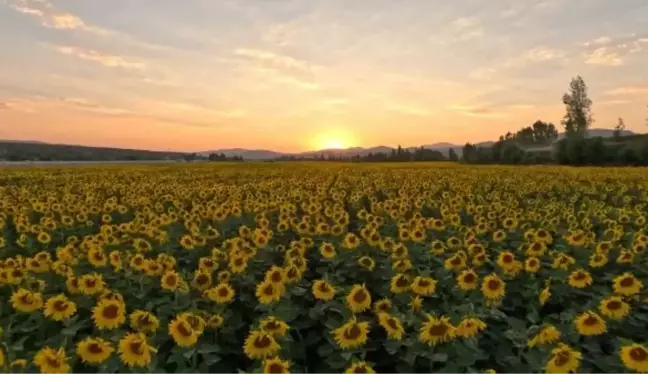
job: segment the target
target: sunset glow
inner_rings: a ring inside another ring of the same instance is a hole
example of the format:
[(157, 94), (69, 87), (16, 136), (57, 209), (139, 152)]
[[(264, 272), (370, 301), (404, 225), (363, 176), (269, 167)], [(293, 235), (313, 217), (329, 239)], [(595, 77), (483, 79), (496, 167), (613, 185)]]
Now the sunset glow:
[(439, 142), (462, 143), (497, 139), (501, 134), (527, 126), (538, 119), (559, 124), (565, 109), (560, 100), (572, 77), (581, 74), (590, 88), (596, 128), (612, 128), (622, 116), (629, 131), (646, 132), (648, 81), (644, 68), (648, 63), (648, 2), (641, 0), (599, 0), (577, 1), (553, 0), (478, 0), (397, 2), (386, 0), (331, 1), (327, 0), (238, 1), (78, 0), (7, 0), (0, 4), (0, 43), (17, 47), (0, 56), (0, 139), (11, 139), (163, 150), (200, 151), (234, 147), (291, 151), (360, 146), (414, 146)]

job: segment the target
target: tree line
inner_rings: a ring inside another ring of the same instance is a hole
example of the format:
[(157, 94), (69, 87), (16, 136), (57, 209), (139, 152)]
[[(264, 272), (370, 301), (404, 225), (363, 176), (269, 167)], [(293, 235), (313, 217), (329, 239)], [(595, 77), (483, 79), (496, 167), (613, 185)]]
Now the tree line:
[(594, 121), (592, 113), (592, 100), (588, 97), (587, 86), (580, 75), (571, 80), (568, 91), (563, 96), (562, 101), (565, 106), (565, 114), (560, 122), (565, 132), (565, 137), (557, 142), (558, 132), (554, 124), (537, 121), (532, 125), (521, 129), (514, 133), (509, 132), (501, 136), (497, 142), (487, 148), (468, 143), (463, 148), (462, 162), (477, 164), (538, 164), (553, 163), (578, 166), (587, 165), (648, 165), (648, 135), (623, 136), (625, 125), (623, 119), (619, 118), (612, 138), (588, 137), (588, 131)]

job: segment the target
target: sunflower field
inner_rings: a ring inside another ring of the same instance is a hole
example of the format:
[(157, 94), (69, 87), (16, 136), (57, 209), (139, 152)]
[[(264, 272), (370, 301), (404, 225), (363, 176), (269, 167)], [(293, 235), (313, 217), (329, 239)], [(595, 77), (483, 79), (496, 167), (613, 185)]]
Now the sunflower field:
[(648, 172), (640, 168), (480, 167), (444, 163), (386, 164), (286, 163), (248, 163), (244, 164), (91, 166), (0, 169), (0, 369), (9, 372), (352, 372), (648, 372), (648, 259)]

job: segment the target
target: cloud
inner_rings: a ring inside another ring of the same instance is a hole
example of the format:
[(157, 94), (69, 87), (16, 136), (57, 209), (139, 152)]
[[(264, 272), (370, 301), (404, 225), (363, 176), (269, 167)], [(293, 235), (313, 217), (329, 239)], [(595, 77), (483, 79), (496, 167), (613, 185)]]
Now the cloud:
[(562, 58), (565, 56), (565, 52), (561, 50), (545, 47), (536, 47), (525, 52), (522, 57), (524, 60), (532, 62), (541, 62), (550, 61)]
[(350, 104), (350, 101), (348, 99), (344, 98), (332, 98), (324, 100), (323, 100), (322, 104), (333, 106), (337, 106), (346, 105)]
[(43, 26), (56, 29), (67, 30), (82, 30), (93, 33), (100, 34), (110, 34), (111, 31), (98, 27), (87, 25), (82, 19), (75, 15), (67, 12), (58, 11), (48, 0), (14, 0), (9, 5), (13, 9), (21, 13), (30, 15), (39, 19)]
[(407, 104), (395, 104), (388, 107), (389, 110), (409, 115), (416, 116), (428, 116), (433, 113), (429, 110), (415, 105)]
[(295, 58), (266, 51), (255, 49), (239, 48), (233, 51), (233, 54), (239, 56), (262, 62), (266, 62), (275, 67), (286, 69), (292, 69), (307, 72), (312, 71), (312, 66), (305, 61), (299, 60)]
[(609, 67), (622, 65), (623, 63), (622, 57), (618, 53), (611, 51), (609, 51), (607, 47), (599, 47), (593, 51), (584, 53), (584, 56), (586, 64), (602, 66), (609, 66)]
[(507, 113), (495, 111), (490, 108), (483, 106), (456, 105), (451, 105), (449, 109), (454, 112), (464, 116), (486, 118), (499, 118), (506, 117)]
[(55, 49), (62, 54), (74, 56), (84, 60), (97, 62), (107, 67), (116, 67), (130, 69), (142, 70), (146, 67), (143, 62), (139, 61), (130, 60), (121, 56), (104, 54), (94, 50), (78, 48), (79, 47), (65, 46), (55, 46)]
[(633, 96), (648, 95), (648, 83), (644, 84), (634, 85), (624, 86), (609, 90), (605, 91), (603, 94), (607, 96)]
[(322, 87), (318, 83), (304, 80), (295, 77), (289, 76), (277, 76), (275, 79), (276, 82), (290, 85), (306, 90), (318, 90)]

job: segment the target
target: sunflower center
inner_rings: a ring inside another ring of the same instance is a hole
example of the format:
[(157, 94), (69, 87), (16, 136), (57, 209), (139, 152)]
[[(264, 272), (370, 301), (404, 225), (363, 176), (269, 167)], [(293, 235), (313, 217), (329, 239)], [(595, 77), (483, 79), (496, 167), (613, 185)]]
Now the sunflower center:
[(509, 254), (505, 254), (502, 259), (504, 264), (511, 264), (509, 263), (513, 262), (513, 256)]
[(387, 319), (386, 323), (390, 328), (394, 330), (398, 330), (399, 328), (398, 324), (395, 320), (394, 318), (391, 318)]
[(319, 288), (318, 286), (320, 292), (325, 293), (329, 291), (329, 287), (327, 283), (323, 282), (319, 284)]
[(90, 288), (94, 288), (96, 285), (96, 280), (92, 279), (88, 280), (86, 280), (85, 283), (86, 287)]
[(283, 365), (282, 365), (279, 363), (270, 363), (267, 367), (266, 373), (276, 374), (283, 373), (285, 372)]
[(66, 302), (62, 300), (58, 300), (54, 302), (53, 307), (56, 310), (60, 312), (66, 311), (68, 306), (67, 302)]
[(620, 285), (623, 287), (630, 287), (634, 285), (634, 279), (630, 277), (625, 277), (620, 281)]
[(492, 279), (488, 281), (487, 285), (489, 290), (494, 291), (499, 290), (499, 289), (501, 285), (500, 281), (495, 279)]
[(189, 337), (192, 336), (192, 332), (191, 329), (186, 322), (185, 323), (184, 321), (179, 324), (178, 325), (177, 329), (180, 334), (185, 337)]
[(466, 273), (468, 274), (464, 275), (463, 280), (465, 283), (474, 283), (476, 279), (476, 276), (472, 273)]
[(370, 267), (371, 265), (371, 260), (370, 260), (366, 258), (364, 258), (361, 262), (362, 266), (366, 267)]
[(648, 360), (648, 353), (645, 349), (638, 347), (634, 347), (636, 348), (631, 349), (629, 353), (630, 357), (635, 361), (642, 362)]
[(457, 266), (461, 264), (461, 260), (460, 258), (455, 256), (451, 261), (451, 263), (453, 266)]
[(364, 373), (368, 373), (367, 368), (363, 365), (358, 365), (360, 366), (356, 366), (353, 370), (353, 373), (364, 374)]
[(584, 325), (590, 326), (594, 326), (598, 324), (599, 322), (598, 318), (592, 315), (590, 315), (583, 321)]
[(229, 294), (229, 290), (225, 287), (220, 287), (218, 290), (218, 296), (224, 298), (228, 296)]
[(266, 322), (265, 328), (270, 331), (275, 331), (280, 329), (280, 325), (275, 321), (273, 320)]
[(60, 361), (58, 358), (54, 357), (47, 357), (46, 360), (48, 365), (53, 368), (59, 368), (61, 365)]
[(428, 333), (432, 336), (445, 336), (448, 330), (448, 326), (444, 323), (436, 323), (428, 328)]
[(358, 324), (353, 324), (350, 328), (346, 329), (344, 333), (344, 337), (349, 340), (354, 340), (360, 337), (362, 333), (361, 329), (356, 325)]
[(424, 279), (420, 280), (419, 279), (418, 286), (422, 288), (427, 288), (432, 283), (428, 280)]
[(262, 335), (264, 336), (258, 337), (254, 340), (254, 344), (255, 348), (260, 349), (265, 349), (269, 347), (272, 343), (271, 339), (266, 335)]
[(114, 319), (118, 317), (119, 313), (119, 308), (116, 304), (112, 304), (107, 306), (103, 309), (102, 315), (107, 319)]
[(265, 288), (264, 286), (263, 293), (265, 295), (270, 296), (274, 295), (274, 287), (272, 284), (268, 284)]
[(566, 351), (562, 351), (556, 355), (554, 359), (555, 365), (559, 367), (565, 366), (570, 360), (571, 356), (570, 352)]
[(617, 310), (621, 309), (622, 304), (620, 301), (616, 300), (612, 300), (607, 303), (607, 309), (612, 310)]
[(137, 355), (143, 355), (144, 351), (144, 348), (142, 342), (138, 341), (132, 341), (129, 346), (131, 351), (131, 352)]
[(270, 278), (272, 282), (277, 283), (281, 282), (283, 279), (282, 275), (279, 271), (275, 271), (271, 274)]
[(170, 275), (165, 278), (165, 284), (168, 286), (175, 286), (175, 285), (177, 282), (177, 277), (174, 275)]
[(367, 296), (366, 291), (365, 291), (361, 289), (354, 293), (352, 300), (357, 303), (361, 303), (367, 300)]
[(203, 274), (199, 274), (196, 280), (197, 284), (202, 285), (204, 285), (208, 283), (209, 282), (209, 278), (205, 275)]
[(583, 272), (579, 272), (575, 274), (574, 279), (574, 280), (579, 281), (585, 280), (587, 278), (585, 274)]
[(99, 354), (103, 353), (103, 351), (102, 347), (98, 344), (94, 342), (93, 342), (88, 345), (88, 351), (92, 354)]

